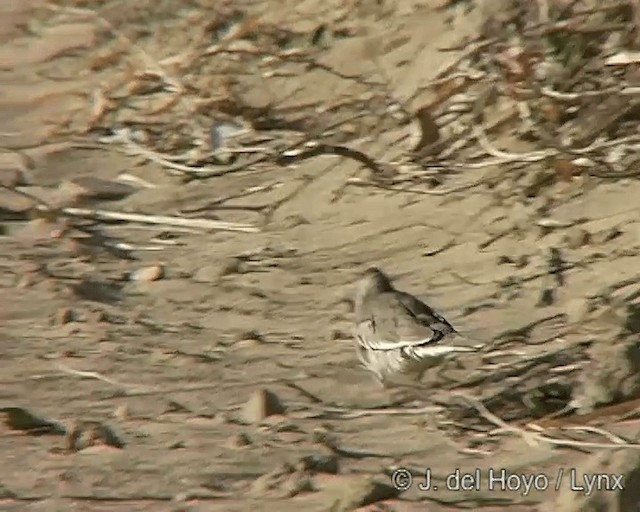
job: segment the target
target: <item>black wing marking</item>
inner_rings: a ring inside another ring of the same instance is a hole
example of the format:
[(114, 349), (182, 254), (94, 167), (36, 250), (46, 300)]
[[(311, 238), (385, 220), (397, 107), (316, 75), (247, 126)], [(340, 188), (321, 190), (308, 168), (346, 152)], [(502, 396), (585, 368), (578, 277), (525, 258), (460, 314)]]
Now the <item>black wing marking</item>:
[(398, 292), (399, 301), (412, 317), (422, 324), (434, 330), (442, 331), (443, 335), (451, 333), (459, 333), (443, 316), (423, 302), (409, 294), (402, 292)]

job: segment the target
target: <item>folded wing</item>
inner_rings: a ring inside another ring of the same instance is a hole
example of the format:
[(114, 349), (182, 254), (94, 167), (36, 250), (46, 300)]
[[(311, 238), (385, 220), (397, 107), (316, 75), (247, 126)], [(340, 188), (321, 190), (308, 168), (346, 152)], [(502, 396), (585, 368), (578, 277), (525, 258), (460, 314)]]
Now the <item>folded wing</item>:
[(433, 316), (418, 317), (394, 294), (389, 293), (380, 295), (375, 303), (367, 311), (363, 311), (356, 326), (356, 340), (364, 347), (371, 350), (411, 350), (425, 345), (439, 342), (453, 327), (447, 328), (448, 323), (443, 323)]
[(457, 333), (455, 329), (444, 317), (424, 303), (413, 296), (403, 292), (397, 292), (396, 297), (403, 305), (421, 324), (430, 326), (432, 329), (443, 332), (444, 334)]

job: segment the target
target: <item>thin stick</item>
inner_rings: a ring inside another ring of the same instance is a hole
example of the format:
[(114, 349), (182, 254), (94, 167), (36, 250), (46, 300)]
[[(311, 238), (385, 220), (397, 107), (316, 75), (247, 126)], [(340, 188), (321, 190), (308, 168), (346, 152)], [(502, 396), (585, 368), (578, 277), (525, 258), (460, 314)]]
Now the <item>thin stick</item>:
[(362, 417), (383, 415), (396, 416), (400, 416), (404, 415), (408, 416), (429, 414), (433, 413), (442, 412), (443, 408), (439, 406), (423, 406), (425, 407), (413, 408), (389, 408), (367, 409), (326, 408), (321, 411), (335, 416), (336, 414), (339, 419), (353, 419)]
[(515, 161), (526, 162), (538, 162), (556, 154), (556, 150), (544, 150), (525, 153), (515, 153), (505, 152), (493, 147), (489, 141), (485, 131), (481, 127), (480, 125), (475, 125), (473, 129), (474, 134), (482, 148), (489, 154), (493, 156), (501, 159), (505, 162)]
[(561, 428), (561, 430), (581, 431), (595, 433), (601, 435), (609, 440), (614, 443), (619, 444), (627, 444), (630, 442), (623, 438), (603, 429), (593, 426), (566, 426)]
[(198, 228), (208, 230), (219, 230), (252, 233), (260, 232), (260, 229), (249, 224), (245, 224), (225, 222), (201, 218), (185, 218), (173, 216), (165, 216), (142, 214), (127, 213), (103, 210), (96, 210), (68, 207), (62, 209), (61, 212), (69, 216), (99, 220), (111, 220), (133, 222), (145, 224), (162, 225), (173, 227), (177, 227)]
[[(640, 449), (640, 444), (624, 442), (624, 440), (620, 439), (623, 442), (603, 443), (586, 442), (567, 439), (562, 439), (554, 438), (541, 434), (529, 432), (517, 426), (510, 425), (487, 409), (479, 400), (464, 393), (453, 391), (450, 395), (462, 398), (474, 407), (482, 416), (493, 424), (505, 430), (519, 435), (530, 446), (535, 446), (542, 442), (558, 446), (581, 448), (604, 448), (609, 449), (616, 448), (625, 448)], [(602, 431), (597, 432), (602, 434)]]
[(462, 398), (472, 405), (483, 417), (495, 425), (500, 427), (507, 431), (520, 435), (529, 446), (534, 447), (539, 444), (535, 438), (535, 434), (529, 433), (518, 427), (510, 425), (500, 418), (492, 413), (478, 400), (462, 392), (453, 391), (451, 394)]
[(442, 196), (467, 190), (471, 189), (481, 184), (485, 181), (484, 177), (467, 184), (440, 190), (434, 190), (399, 187), (381, 184), (353, 177), (347, 180), (345, 184), (363, 187), (373, 187), (392, 191), (403, 192), (427, 195)]
[(135, 385), (122, 383), (109, 378), (97, 372), (76, 370), (69, 367), (58, 361), (56, 361), (55, 367), (64, 373), (81, 377), (98, 380), (120, 388), (129, 388), (134, 390), (144, 391), (148, 390)]
[(547, 86), (545, 86), (540, 89), (541, 94), (554, 99), (566, 101), (574, 101), (583, 98), (589, 98), (607, 96), (614, 94), (625, 95), (631, 96), (640, 94), (640, 87), (613, 87), (591, 91), (585, 91), (572, 93), (560, 92), (555, 90)]

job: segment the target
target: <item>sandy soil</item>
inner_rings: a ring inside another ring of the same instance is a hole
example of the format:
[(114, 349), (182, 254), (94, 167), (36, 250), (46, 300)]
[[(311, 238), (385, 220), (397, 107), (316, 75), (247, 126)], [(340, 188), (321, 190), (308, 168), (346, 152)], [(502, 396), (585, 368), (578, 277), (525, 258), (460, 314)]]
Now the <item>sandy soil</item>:
[[(462, 450), (443, 431), (431, 428), (425, 414), (364, 413), (391, 400), (357, 364), (350, 338), (352, 284), (364, 268), (376, 264), (398, 278), (398, 285), (431, 301), (467, 336), (486, 341), (540, 319), (562, 318), (529, 333), (531, 339), (555, 347), (586, 335), (569, 322), (581, 300), (640, 272), (640, 224), (636, 206), (640, 185), (636, 180), (575, 180), (553, 185), (554, 204), (550, 216), (560, 224), (584, 218), (579, 228), (592, 235), (589, 244), (576, 243), (576, 233), (527, 225), (524, 200), (496, 206), (495, 193), (477, 187), (450, 194), (422, 194), (346, 185), (348, 179), (370, 176), (357, 161), (336, 156), (313, 157), (287, 165), (257, 165), (208, 179), (186, 181), (161, 162), (115, 143), (98, 143), (109, 127), (146, 131), (140, 146), (163, 148), (163, 155), (184, 153), (186, 140), (206, 139), (224, 92), (230, 88), (258, 113), (272, 103), (282, 109), (284, 132), (296, 123), (330, 123), (332, 115), (350, 116), (371, 109), (352, 121), (352, 139), (336, 134), (333, 143), (349, 142), (378, 159), (393, 160), (404, 148), (398, 139), (409, 127), (377, 115), (381, 107), (366, 96), (372, 86), (347, 76), (365, 75), (388, 84), (389, 95), (417, 109), (429, 96), (416, 94), (453, 56), (436, 50), (477, 36), (488, 13), (500, 11), (503, 2), (487, 2), (483, 10), (463, 3), (440, 12), (410, 1), (248, 2), (245, 10), (261, 21), (291, 29), (291, 48), (321, 39), (325, 69), (297, 64), (280, 68), (283, 76), (267, 77), (228, 56), (222, 65), (215, 50), (181, 68), (190, 48), (206, 35), (215, 45), (216, 17), (233, 9), (211, 1), (68, 2), (57, 10), (37, 0), (0, 6), (0, 144), (3, 148), (1, 179), (49, 203), (130, 213), (177, 216), (188, 209), (203, 209), (189, 216), (249, 225), (244, 231), (186, 229), (129, 223), (110, 225), (103, 232), (133, 246), (131, 260), (66, 236), (64, 221), (23, 216), (33, 205), (26, 196), (0, 197), (5, 213), (0, 240), (0, 406), (24, 408), (63, 426), (58, 434), (27, 435), (19, 429), (4, 428), (0, 437), (0, 510), (132, 511), (349, 510), (360, 505), (347, 496), (371, 477), (388, 486), (390, 467), (431, 468), (435, 475), (488, 467), (555, 478), (559, 468), (583, 467), (596, 456), (540, 443), (530, 447), (518, 436), (501, 438), (490, 454)], [(398, 497), (390, 490), (366, 510), (504, 510), (541, 510), (561, 499), (573, 505), (579, 493), (568, 494), (564, 480), (561, 491), (507, 491), (421, 492), (414, 488)], [(123, 448), (70, 440), (72, 427), (86, 420), (108, 426), (125, 443)], [(556, 247), (572, 265), (549, 305), (540, 302), (549, 284), (547, 253)], [(107, 186), (78, 179), (89, 176), (113, 181), (124, 173), (139, 179), (104, 201), (94, 189)], [(306, 104), (334, 104), (344, 99), (344, 108), (304, 121), (295, 116)], [(455, 187), (499, 168), (458, 173), (443, 186)], [(304, 457), (314, 455), (331, 466), (324, 470), (305, 470)], [(527, 151), (531, 148), (507, 138), (495, 141), (503, 150)], [(187, 89), (173, 104), (167, 81)], [(637, 425), (629, 421), (615, 432), (636, 436)], [(519, 234), (498, 235), (515, 221), (521, 222)], [(512, 276), (522, 278), (515, 294), (504, 283)], [(262, 389), (274, 393), (284, 409), (270, 403)], [(318, 29), (323, 23), (335, 33), (327, 41)], [(464, 363), (469, 371), (485, 363), (473, 358)], [(341, 448), (328, 449), (327, 435)]]

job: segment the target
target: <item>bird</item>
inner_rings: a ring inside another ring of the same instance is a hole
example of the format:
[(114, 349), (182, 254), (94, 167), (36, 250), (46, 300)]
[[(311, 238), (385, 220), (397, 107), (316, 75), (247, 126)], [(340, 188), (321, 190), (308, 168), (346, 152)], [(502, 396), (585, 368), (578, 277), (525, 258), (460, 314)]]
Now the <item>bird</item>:
[(412, 382), (419, 382), (426, 370), (437, 365), (449, 354), (476, 351), (479, 347), (473, 347), (445, 344), (447, 339), (460, 334), (445, 318), (426, 304), (410, 294), (399, 290), (394, 287), (389, 276), (377, 267), (369, 267), (356, 285), (354, 304), (355, 327), (354, 336), (357, 357), (364, 368), (373, 374), (383, 387), (393, 387), (393, 381), (397, 377), (409, 377)]

